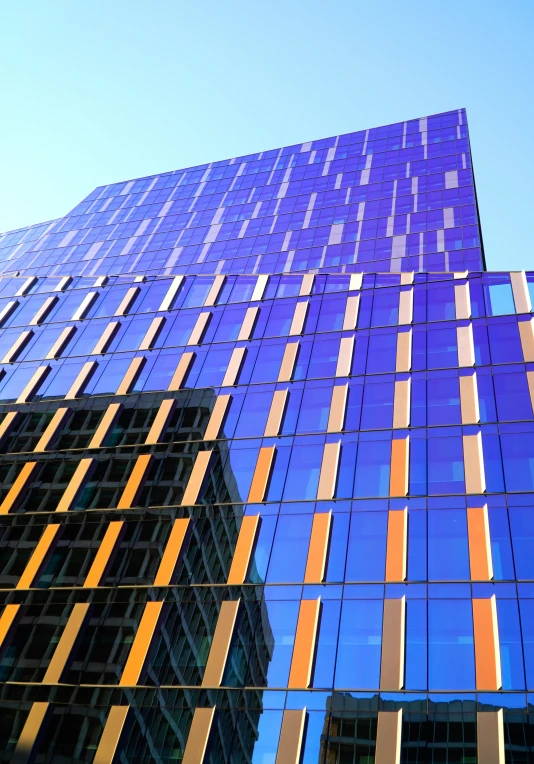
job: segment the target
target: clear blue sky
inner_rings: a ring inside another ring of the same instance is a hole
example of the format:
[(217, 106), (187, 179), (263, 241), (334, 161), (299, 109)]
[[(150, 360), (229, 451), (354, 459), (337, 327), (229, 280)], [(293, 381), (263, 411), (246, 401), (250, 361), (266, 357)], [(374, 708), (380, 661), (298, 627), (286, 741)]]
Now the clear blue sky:
[(1, 136), (0, 231), (62, 216), (96, 186), (113, 182), (462, 107), (467, 107), (488, 268), (534, 268), (532, 234), (534, 169), (533, 150), (534, 3), (530, 0), (450, 0), (441, 3), (434, 0), (329, 0), (210, 0), (91, 0), (31, 0), (6, 2), (0, 6)]

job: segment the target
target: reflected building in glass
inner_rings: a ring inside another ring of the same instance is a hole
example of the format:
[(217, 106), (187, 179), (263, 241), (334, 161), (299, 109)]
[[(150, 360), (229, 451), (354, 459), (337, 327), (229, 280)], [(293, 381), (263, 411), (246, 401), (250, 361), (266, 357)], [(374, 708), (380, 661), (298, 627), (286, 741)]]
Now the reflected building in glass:
[(485, 267), (465, 110), (456, 111), (98, 188), (63, 219), (0, 235), (0, 762), (182, 762), (186, 764), (416, 764), (462, 762), (527, 764), (534, 759), (529, 692), (534, 689), (534, 336), (532, 313), (534, 272), (489, 273)]

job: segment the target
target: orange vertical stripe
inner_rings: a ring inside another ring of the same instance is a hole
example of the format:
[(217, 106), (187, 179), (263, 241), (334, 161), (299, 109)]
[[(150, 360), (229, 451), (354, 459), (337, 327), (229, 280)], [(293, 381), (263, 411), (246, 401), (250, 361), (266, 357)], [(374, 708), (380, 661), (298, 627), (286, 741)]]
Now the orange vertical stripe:
[(172, 582), (173, 577), (186, 539), (190, 523), (189, 518), (178, 518), (174, 522), (168, 538), (165, 547), (154, 581), (154, 586), (169, 586)]
[(39, 467), (38, 462), (26, 462), (23, 466), (0, 506), (0, 515), (8, 513), (17, 507), (20, 502), (29, 488), (32, 480), (35, 477)]
[(182, 764), (203, 764), (208, 744), (211, 729), (215, 712), (215, 707), (210, 708), (196, 708), (195, 710), (182, 760)]
[(487, 506), (480, 507), (467, 507), (468, 540), (469, 546), (470, 570), (470, 575), (472, 580), (488, 581), (493, 578), (493, 571), (489, 525), (488, 519)]
[(259, 515), (248, 515), (243, 517), (227, 581), (228, 585), (240, 585), (245, 583), (252, 557), (254, 547), (261, 519)]
[(210, 463), (213, 451), (199, 451), (197, 456), (182, 499), (181, 505), (186, 506), (195, 505), (199, 499), (205, 479), (209, 470)]
[(314, 514), (309, 546), (305, 573), (304, 578), (304, 583), (323, 583), (324, 577), (329, 545), (332, 519), (332, 511), (325, 513), (318, 513)]
[(202, 687), (219, 687), (222, 682), (228, 656), (230, 649), (241, 600), (237, 600), (227, 601), (222, 602), (202, 681)]
[(119, 683), (120, 686), (135, 686), (138, 682), (144, 667), (148, 654), (161, 614), (163, 608), (164, 602), (156, 602), (150, 601), (147, 602), (142, 616), (129, 654)]
[(393, 439), (391, 445), (390, 491), (390, 496), (406, 496), (408, 493), (409, 467), (409, 437), (402, 439)]
[(139, 455), (117, 505), (117, 509), (129, 509), (137, 503), (141, 491), (147, 478), (150, 467), (154, 459), (153, 454), (143, 454)]
[(248, 497), (248, 503), (260, 503), (264, 501), (267, 490), (276, 451), (275, 445), (268, 447), (264, 447), (260, 449)]
[(304, 689), (309, 687), (312, 676), (316, 642), (317, 631), (319, 620), (321, 601), (320, 598), (312, 600), (302, 600), (300, 605), (289, 678), (288, 683), (288, 689)]
[(53, 548), (54, 543), (58, 541), (58, 534), (61, 528), (60, 524), (48, 524), (45, 528), (16, 586), (16, 589), (26, 589), (31, 587), (42, 568)]
[(397, 582), (405, 580), (406, 576), (407, 548), (407, 525), (408, 513), (406, 508), (401, 510), (389, 510), (388, 515), (387, 547), (386, 554), (386, 582)]
[(476, 690), (481, 691), (495, 691), (500, 689), (502, 685), (499, 638), (495, 595), (488, 599), (472, 599), (474, 632), (476, 679)]
[(84, 588), (93, 588), (98, 587), (105, 573), (124, 527), (124, 521), (111, 521), (108, 526), (83, 585)]

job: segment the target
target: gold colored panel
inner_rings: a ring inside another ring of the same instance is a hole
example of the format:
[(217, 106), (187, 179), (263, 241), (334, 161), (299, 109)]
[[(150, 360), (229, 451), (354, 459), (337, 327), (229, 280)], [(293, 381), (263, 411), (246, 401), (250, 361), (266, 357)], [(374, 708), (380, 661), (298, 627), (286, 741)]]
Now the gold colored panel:
[(158, 337), (166, 322), (166, 317), (162, 316), (159, 316), (154, 318), (139, 347), (140, 351), (152, 349)]
[(125, 316), (130, 310), (138, 295), (140, 291), (140, 287), (131, 287), (127, 292), (125, 296), (121, 302), (115, 314), (116, 318), (117, 317)]
[(77, 331), (77, 327), (72, 325), (64, 328), (58, 338), (44, 359), (49, 360), (53, 360), (59, 357), (65, 349)]
[(76, 321), (84, 319), (86, 315), (98, 297), (98, 292), (95, 291), (87, 293), (82, 302), (78, 308), (74, 313), (71, 320)]
[(85, 388), (96, 370), (98, 363), (97, 361), (90, 361), (85, 363), (73, 384), (67, 393), (64, 399), (73, 399), (83, 394)]
[(219, 687), (222, 681), (228, 655), (230, 648), (240, 603), (239, 599), (231, 601), (226, 601), (222, 602), (216, 627), (210, 649), (202, 683), (202, 687)]
[(16, 403), (25, 403), (31, 400), (35, 394), (36, 394), (42, 383), (49, 374), (51, 367), (47, 365), (42, 365), (37, 369), (28, 383), (17, 399)]
[(474, 435), (463, 435), (463, 442), (464, 465), (465, 479), (466, 494), (481, 494), (486, 490), (485, 475), (482, 447), (481, 432)]
[(285, 710), (283, 714), (281, 730), (275, 764), (299, 764), (301, 759), (301, 755), (304, 731), (307, 715), (306, 708), (299, 710)]
[(54, 543), (58, 540), (61, 527), (59, 524), (50, 524), (45, 527), (44, 531), (31, 556), (16, 586), (16, 589), (28, 589), (32, 586), (36, 577), (42, 569), (47, 558), (52, 551)]
[(113, 764), (119, 741), (127, 716), (129, 710), (129, 706), (111, 706), (106, 723), (103, 731), (93, 760), (93, 764)]
[(289, 391), (287, 390), (278, 390), (274, 392), (272, 401), (264, 433), (264, 437), (275, 437), (279, 435), (286, 409), (287, 403), (289, 396)]
[(30, 484), (36, 473), (39, 467), (38, 462), (26, 462), (19, 473), (12, 486), (8, 492), (0, 506), (0, 515), (7, 514), (17, 506), (30, 486)]
[(304, 583), (322, 583), (324, 578), (330, 538), (332, 519), (332, 511), (325, 513), (318, 513), (314, 514), (309, 546), (306, 566), (304, 578)]
[(117, 390), (116, 395), (128, 395), (133, 389), (146, 363), (146, 356), (136, 356), (132, 361), (126, 373)]
[(66, 424), (72, 412), (69, 408), (64, 407), (60, 407), (53, 416), (52, 419), (39, 440), (35, 447), (34, 452), (40, 452), (48, 450), (56, 438), (60, 431)]
[(341, 444), (339, 441), (335, 443), (325, 443), (322, 461), (317, 494), (317, 500), (329, 500), (334, 498), (337, 480), (339, 461), (341, 450)]
[(307, 273), (302, 276), (302, 281), (299, 293), (299, 296), (307, 296), (311, 295), (313, 287), (315, 275), (311, 273)]
[(44, 303), (30, 322), (29, 325), (32, 326), (40, 325), (46, 318), (57, 303), (60, 298), (56, 295), (51, 295)]
[(400, 764), (402, 727), (402, 710), (396, 711), (379, 711), (378, 715), (377, 734), (374, 764)]
[(61, 680), (62, 674), (65, 668), (88, 613), (90, 605), (87, 603), (78, 603), (74, 605), (66, 625), (52, 657), (43, 679), (43, 684), (58, 684)]
[(161, 403), (153, 423), (147, 436), (145, 443), (150, 445), (158, 443), (164, 432), (168, 424), (176, 406), (176, 401), (173, 399), (164, 399)]
[(84, 458), (79, 463), (67, 487), (56, 508), (56, 512), (62, 512), (69, 511), (75, 503), (78, 497), (83, 489), (85, 484), (90, 478), (92, 472), (96, 464), (96, 460), (92, 458)]
[(276, 450), (274, 445), (269, 447), (263, 447), (260, 449), (249, 493), (248, 498), (248, 503), (259, 503), (264, 502), (274, 461)]
[(390, 496), (406, 496), (408, 492), (409, 464), (409, 437), (402, 439), (396, 439), (392, 440), (391, 457), (390, 482)]
[(255, 325), (260, 312), (260, 308), (256, 306), (257, 307), (249, 307), (245, 315), (237, 340), (240, 341), (245, 341), (251, 338)]
[(405, 616), (406, 608), (405, 597), (397, 599), (384, 599), (384, 606), (382, 638), (380, 682), (380, 690), (395, 692), (401, 690), (404, 684), (405, 625)]
[(319, 598), (314, 600), (301, 600), (300, 605), (289, 678), (288, 683), (288, 689), (307, 689), (311, 681), (315, 652), (317, 631), (319, 620), (321, 602)]
[(226, 280), (226, 276), (222, 274), (215, 275), (214, 281), (206, 298), (204, 303), (204, 307), (208, 307), (215, 306), (217, 300), (224, 285)]
[(11, 411), (6, 413), (6, 414), (0, 425), (0, 445), (6, 437), (10, 434), (11, 430), (19, 418), (20, 416), (20, 412)]
[(148, 654), (161, 614), (163, 608), (164, 602), (156, 602), (151, 601), (147, 602), (142, 616), (119, 683), (120, 686), (135, 686), (138, 682), (144, 667)]
[(21, 607), (19, 604), (8, 604), (3, 609), (0, 619), (0, 649), (1, 649), (10, 630), (13, 626)]
[(24, 330), (19, 336), (0, 362), (3, 364), (14, 362), (22, 351), (27, 345), (34, 335), (34, 330)]
[(457, 326), (458, 365), (462, 368), (475, 366), (475, 355), (472, 329), (472, 325), (470, 324), (466, 326)]
[(363, 277), (363, 273), (350, 273), (349, 291), (357, 291), (361, 289)]
[(472, 599), (475, 652), (476, 686), (477, 691), (495, 691), (501, 689), (502, 685), (499, 638), (495, 595), (488, 599)]
[(227, 394), (217, 396), (204, 436), (204, 440), (216, 440), (219, 436), (221, 430), (232, 399), (231, 395)]
[(400, 290), (399, 297), (398, 325), (410, 325), (413, 320), (413, 289), (405, 289)]
[(173, 305), (174, 301), (180, 290), (184, 282), (185, 277), (181, 275), (174, 277), (169, 287), (168, 291), (163, 300), (157, 311), (167, 311), (171, 309)]
[(139, 455), (117, 505), (117, 509), (129, 509), (137, 503), (140, 493), (144, 485), (150, 467), (154, 459), (153, 454), (143, 454)]
[(293, 317), (289, 332), (289, 336), (295, 336), (303, 334), (304, 328), (310, 302), (306, 301), (296, 303)]
[(529, 389), (529, 393), (532, 407), (534, 413), (534, 371), (527, 371), (526, 373), (527, 377), (527, 381)]
[(168, 538), (166, 544), (154, 581), (154, 586), (169, 586), (172, 582), (173, 576), (181, 554), (188, 532), (190, 522), (189, 518), (180, 518), (175, 520)]
[(262, 300), (266, 288), (268, 283), (269, 277), (268, 275), (259, 275), (251, 298), (251, 302), (258, 301)]
[(122, 403), (111, 403), (108, 407), (101, 420), (89, 444), (88, 448), (98, 448), (102, 447), (106, 439), (114, 426), (124, 407)]
[(120, 328), (120, 322), (114, 321), (108, 324), (91, 352), (92, 355), (106, 353), (110, 345)]
[(34, 702), (32, 705), (11, 759), (11, 764), (25, 764), (30, 761), (37, 738), (43, 724), (49, 706), (49, 702)]
[(395, 383), (394, 392), (393, 425), (393, 429), (404, 429), (409, 427), (410, 421), (411, 389), (411, 379), (397, 380)]
[(99, 586), (109, 564), (112, 555), (125, 525), (124, 521), (111, 521), (108, 526), (84, 583), (82, 588), (95, 588)]
[(198, 452), (194, 465), (182, 499), (181, 506), (187, 506), (195, 505), (199, 498), (209, 467), (213, 451), (210, 450)]
[(278, 382), (286, 382), (291, 381), (299, 349), (299, 341), (296, 342), (288, 343), (285, 348), (280, 369), (278, 376)]
[(411, 370), (412, 348), (412, 331), (411, 329), (407, 331), (399, 331), (397, 335), (396, 366), (396, 373), (402, 373), (408, 372)]
[(204, 312), (199, 314), (198, 318), (190, 336), (188, 340), (187, 345), (197, 345), (201, 344), (204, 334), (207, 328), (212, 316), (211, 312)]
[(168, 391), (179, 391), (185, 384), (186, 380), (196, 356), (195, 352), (184, 352), (179, 361), (175, 372), (168, 387)]
[(352, 331), (356, 329), (358, 317), (360, 301), (360, 294), (348, 296), (345, 309), (343, 323), (342, 327), (343, 331)]
[(388, 510), (388, 517), (387, 547), (386, 554), (386, 582), (397, 582), (404, 581), (406, 577), (407, 547), (407, 525), (408, 513), (406, 508), (402, 510)]
[(525, 272), (523, 270), (518, 272), (511, 272), (510, 275), (516, 313), (521, 314), (530, 313), (532, 309), (532, 305)]
[(346, 412), (346, 408), (348, 395), (348, 384), (344, 384), (342, 385), (335, 385), (332, 390), (332, 395), (330, 407), (329, 416), (327, 427), (327, 432), (332, 433), (341, 432), (344, 428)]
[(481, 764), (505, 764), (503, 709), (496, 711), (489, 711), (477, 712), (477, 761)]
[(525, 362), (534, 362), (534, 342), (533, 319), (526, 321), (519, 321), (518, 325), (523, 354)]
[(65, 291), (72, 281), (73, 280), (71, 276), (64, 276), (60, 281), (53, 291), (56, 292), (61, 292)]
[(487, 504), (482, 507), (467, 507), (468, 538), (470, 566), (470, 576), (472, 580), (483, 581), (490, 581), (493, 577), (493, 571), (490, 532), (488, 517)]
[(355, 337), (342, 337), (340, 340), (340, 346), (339, 350), (335, 376), (338, 377), (345, 377), (350, 376), (351, 373), (354, 347)]
[(414, 282), (414, 273), (413, 271), (411, 272), (402, 272), (400, 275), (400, 284), (403, 285), (412, 285)]
[(239, 375), (246, 356), (247, 349), (244, 346), (239, 348), (234, 348), (222, 384), (223, 387), (236, 385), (238, 382)]
[(261, 520), (260, 515), (248, 515), (243, 517), (227, 581), (228, 585), (241, 585), (245, 582), (248, 572), (257, 535)]
[(479, 406), (478, 390), (476, 372), (471, 375), (459, 377), (461, 413), (462, 419), (462, 424), (474, 424), (478, 423), (480, 419)]
[(211, 708), (196, 708), (195, 710), (182, 760), (182, 764), (203, 764), (215, 712), (215, 707)]
[(471, 317), (471, 308), (469, 284), (466, 281), (466, 283), (454, 285), (455, 303), (455, 316), (457, 320), (470, 319)]

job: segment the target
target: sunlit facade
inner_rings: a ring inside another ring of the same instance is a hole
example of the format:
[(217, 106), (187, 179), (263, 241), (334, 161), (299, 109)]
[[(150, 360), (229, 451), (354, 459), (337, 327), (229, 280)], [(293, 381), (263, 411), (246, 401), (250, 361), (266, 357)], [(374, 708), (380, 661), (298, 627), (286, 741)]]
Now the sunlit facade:
[(98, 188), (64, 218), (0, 236), (0, 682), (0, 761), (26, 762), (182, 762), (186, 764), (425, 764), (429, 762), (527, 763), (534, 760), (529, 693), (534, 687), (534, 335), (532, 317), (534, 274), (486, 272), (465, 110), (456, 111)]

